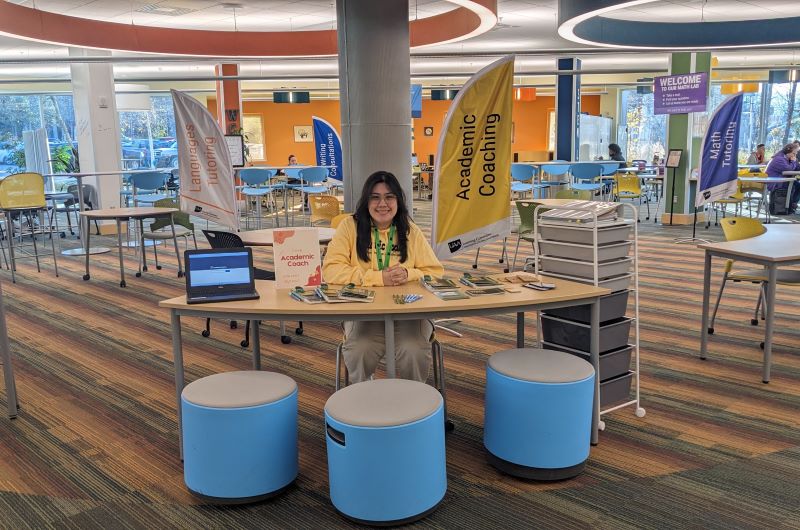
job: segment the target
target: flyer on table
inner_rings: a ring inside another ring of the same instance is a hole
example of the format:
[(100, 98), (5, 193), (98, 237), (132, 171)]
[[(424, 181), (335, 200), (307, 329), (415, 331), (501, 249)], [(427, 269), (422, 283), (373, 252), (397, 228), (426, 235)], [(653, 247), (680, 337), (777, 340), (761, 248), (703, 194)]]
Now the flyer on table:
[(276, 280), (276, 285), (278, 289), (301, 287), (313, 287), (321, 285), (321, 264), (318, 228), (287, 228), (273, 230), (273, 245)]

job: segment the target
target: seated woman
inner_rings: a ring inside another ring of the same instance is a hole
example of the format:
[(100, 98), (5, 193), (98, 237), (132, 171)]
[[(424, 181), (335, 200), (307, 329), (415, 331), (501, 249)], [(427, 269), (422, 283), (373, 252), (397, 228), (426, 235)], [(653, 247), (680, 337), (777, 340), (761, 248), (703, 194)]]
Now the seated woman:
[[(297, 158), (293, 153), (288, 156), (287, 166), (294, 166), (299, 165)], [(295, 184), (299, 185), (301, 182), (299, 178), (291, 177), (287, 178), (287, 184)], [(279, 169), (276, 175), (285, 176), (286, 174), (283, 169)]]
[[(791, 143), (784, 146), (781, 151), (775, 154), (769, 163), (766, 169), (766, 173), (768, 177), (783, 177), (783, 171), (797, 171), (800, 166), (797, 161), (798, 144)], [(792, 214), (796, 213), (797, 204), (800, 197), (800, 182), (794, 182), (791, 188), (791, 196), (789, 202), (789, 213)], [(788, 187), (789, 183), (777, 183), (775, 184), (768, 184), (768, 188), (771, 192), (776, 189)]]
[[(354, 284), (358, 286), (395, 286), (418, 280), (425, 275), (442, 276), (443, 268), (418, 226), (410, 220), (403, 191), (396, 177), (389, 172), (379, 171), (371, 175), (365, 183), (354, 214), (340, 223), (328, 247), (323, 264), (323, 278), (330, 284)], [(384, 321), (344, 321), (345, 338), (342, 351), (351, 383), (368, 380), (385, 354)], [(427, 320), (395, 321), (396, 368), (398, 377), (424, 382), (428, 375), (433, 325)]]
[[(610, 160), (614, 161), (625, 162), (625, 159), (621, 152), (621, 149), (619, 145), (611, 142), (608, 146), (608, 152)], [(621, 164), (622, 167), (625, 164)]]

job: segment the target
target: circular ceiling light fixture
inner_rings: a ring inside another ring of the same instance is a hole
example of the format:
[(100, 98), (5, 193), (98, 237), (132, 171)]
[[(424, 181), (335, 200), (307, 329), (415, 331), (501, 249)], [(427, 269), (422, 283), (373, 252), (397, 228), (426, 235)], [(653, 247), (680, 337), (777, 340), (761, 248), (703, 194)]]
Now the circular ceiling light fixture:
[[(800, 17), (764, 18), (755, 18), (751, 20), (721, 20), (707, 21), (704, 11), (700, 11), (700, 22), (666, 22), (655, 20), (622, 19), (614, 14), (646, 4), (662, 4), (675, 10), (689, 9), (685, 6), (659, 0), (559, 0), (558, 18), (559, 22), (558, 32), (561, 37), (577, 43), (613, 48), (640, 49), (685, 50), (740, 48), (763, 46), (799, 45), (798, 28), (800, 24)], [(731, 1), (729, 9), (734, 9), (737, 2)], [(646, 19), (648, 10), (643, 10)], [(767, 13), (768, 9), (763, 9), (761, 13)]]
[[(129, 24), (64, 15), (51, 11), (29, 7), (0, 0), (0, 35), (53, 44), (118, 51), (197, 56), (224, 57), (267, 57), (328, 56), (337, 54), (337, 30), (263, 31), (232, 31), (187, 29)], [(455, 8), (439, 14), (409, 21), (410, 44), (411, 48), (461, 41), (489, 31), (497, 22), (497, 0), (445, 0)], [(221, 5), (234, 11), (246, 7), (240, 2), (229, 2)]]

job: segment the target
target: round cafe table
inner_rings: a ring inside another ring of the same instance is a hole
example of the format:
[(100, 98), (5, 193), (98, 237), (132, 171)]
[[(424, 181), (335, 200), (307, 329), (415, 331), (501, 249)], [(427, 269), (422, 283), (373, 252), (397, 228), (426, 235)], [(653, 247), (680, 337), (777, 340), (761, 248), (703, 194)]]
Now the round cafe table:
[[(139, 271), (136, 276), (141, 276), (141, 270), (147, 271), (144, 240), (142, 235), (144, 232), (143, 219), (169, 216), (172, 229), (176, 255), (178, 262), (178, 278), (183, 276), (180, 256), (172, 215), (180, 210), (176, 208), (152, 207), (138, 207), (134, 208), (111, 208), (83, 211), (79, 214), (88, 221), (85, 226), (89, 226), (91, 219), (116, 219), (120, 270), (120, 287), (126, 287), (124, 268), (122, 233), (121, 222), (130, 219), (139, 220), (139, 233), (141, 238), (142, 258)], [(86, 229), (85, 234), (85, 271), (84, 280), (90, 280), (89, 266), (90, 252), (90, 230)]]

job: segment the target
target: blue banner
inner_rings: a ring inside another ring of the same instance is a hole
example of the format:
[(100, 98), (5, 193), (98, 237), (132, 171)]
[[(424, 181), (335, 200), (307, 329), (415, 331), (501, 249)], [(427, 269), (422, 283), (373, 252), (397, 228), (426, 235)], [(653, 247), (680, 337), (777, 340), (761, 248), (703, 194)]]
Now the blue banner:
[(421, 118), (422, 114), (422, 84), (411, 84), (410, 86), (411, 108), (412, 118)]
[(719, 106), (711, 118), (702, 143), (700, 170), (695, 207), (729, 197), (737, 192), (738, 172), (738, 154), (740, 121), (742, 106), (743, 94), (739, 93), (728, 98)]
[(331, 124), (319, 117), (312, 116), (313, 124), (313, 128), (316, 156), (316, 163), (320, 166), (329, 166), (329, 178), (343, 181), (342, 170), (342, 152), (341, 141), (338, 133)]

